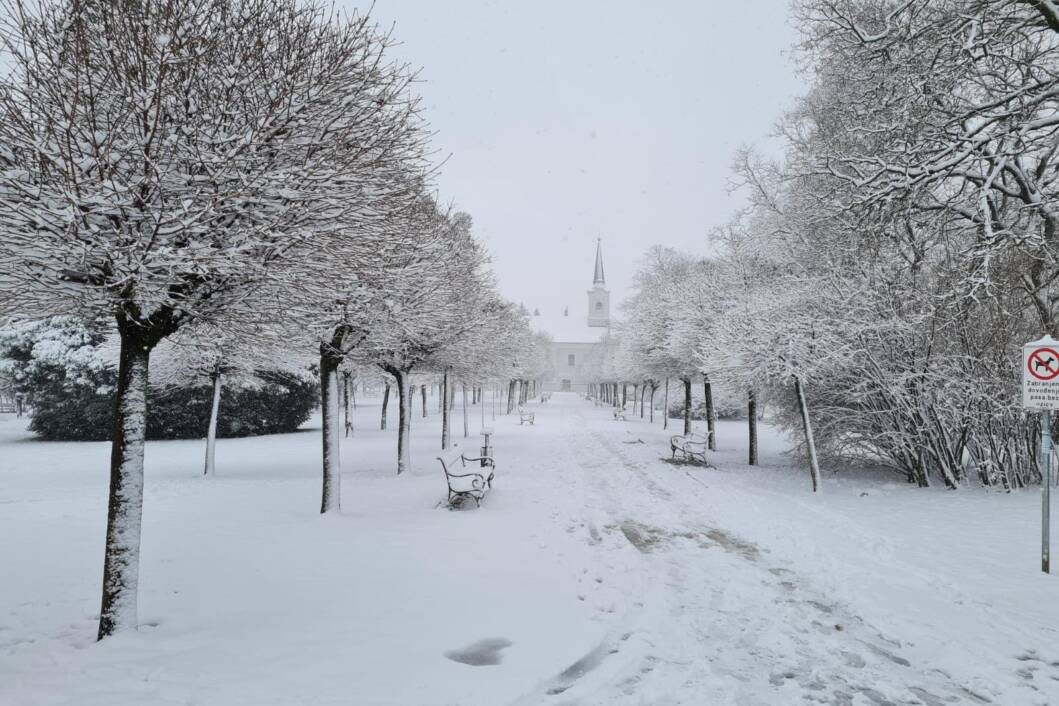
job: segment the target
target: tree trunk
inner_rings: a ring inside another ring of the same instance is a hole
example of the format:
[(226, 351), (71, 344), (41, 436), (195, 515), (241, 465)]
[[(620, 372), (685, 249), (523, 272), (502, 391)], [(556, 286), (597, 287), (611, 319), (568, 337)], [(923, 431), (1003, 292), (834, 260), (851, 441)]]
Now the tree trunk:
[(339, 411), (340, 393), (338, 368), (342, 358), (333, 354), (331, 347), (326, 344), (321, 346), (320, 371), (321, 405), (322, 417), (323, 473), (321, 513), (336, 512), (340, 510), (340, 481), (341, 477), (339, 423)]
[(624, 408), (627, 403), (628, 393), (628, 387), (627, 383), (622, 383), (621, 392), (621, 397), (622, 407)]
[(704, 375), (704, 392), (708, 438), (708, 449), (716, 451), (716, 415), (712, 395), (712, 385), (707, 376)]
[(640, 405), (640, 418), (643, 419), (644, 417), (644, 405), (647, 386), (647, 382), (641, 386), (639, 403)]
[(427, 387), (424, 383), (420, 388), (421, 392), (422, 408), (422, 417), (425, 418), (428, 416), (427, 407)]
[(650, 387), (649, 410), (649, 420), (653, 425), (654, 415), (654, 407), (653, 402), (656, 392), (656, 386), (653, 382)]
[(795, 389), (802, 418), (804, 432), (809, 460), (812, 485), (814, 493), (822, 491), (820, 473), (813, 434), (803, 387), (799, 377), (795, 374), (794, 379)]
[(120, 331), (120, 354), (111, 437), (110, 482), (101, 607), (98, 636), (100, 640), (116, 632), (137, 628), (137, 595), (143, 492), (143, 473), (147, 404), (149, 357), (153, 344), (128, 331)]
[(450, 433), (449, 429), (450, 421), (450, 411), (448, 403), (449, 393), (449, 370), (445, 368), (441, 384), (441, 396), (443, 400), (442, 413), (442, 438), (441, 440), (442, 450), (447, 450), (450, 445)]
[(668, 413), (669, 385), (670, 383), (669, 378), (665, 378), (664, 397), (663, 424), (663, 429), (668, 429), (668, 423), (669, 417)]
[(467, 394), (468, 391), (466, 383), (462, 383), (461, 389), (462, 391), (462, 401), (463, 423), (463, 437), (468, 439), (469, 433), (468, 413)]
[(685, 389), (684, 420), (684, 434), (685, 436), (690, 434), (692, 429), (692, 388), (691, 378), (683, 379)]
[(352, 402), (351, 381), (351, 373), (347, 372), (342, 372), (343, 384), (344, 420), (344, 428), (345, 436), (348, 437), (353, 433), (353, 427), (351, 409)]
[(748, 390), (748, 410), (749, 456), (749, 465), (757, 465), (758, 459), (757, 424), (757, 409), (756, 396), (753, 390)]
[(387, 417), (388, 405), (390, 394), (391, 386), (388, 380), (385, 384), (384, 393), (382, 403), (380, 426), (380, 430), (386, 430), (387, 426)]
[(397, 472), (398, 476), (409, 468), (409, 459), (410, 425), (412, 414), (411, 405), (414, 388), (406, 383), (406, 373), (402, 371), (394, 371), (394, 375), (398, 392), (399, 412), (399, 419), (397, 452), (398, 458)]
[(215, 369), (210, 376), (213, 393), (212, 398), (211, 412), (208, 426), (206, 442), (206, 454), (204, 468), (204, 475), (212, 475), (215, 471), (215, 454), (219, 405), (221, 395), (222, 379), (221, 373)]

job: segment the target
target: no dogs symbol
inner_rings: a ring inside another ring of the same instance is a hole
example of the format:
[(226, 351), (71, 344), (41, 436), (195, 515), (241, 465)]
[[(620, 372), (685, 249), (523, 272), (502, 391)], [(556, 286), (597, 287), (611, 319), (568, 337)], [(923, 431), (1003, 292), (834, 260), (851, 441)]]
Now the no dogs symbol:
[(1030, 375), (1035, 379), (1042, 381), (1049, 381), (1053, 380), (1059, 376), (1059, 352), (1052, 348), (1043, 347), (1033, 350), (1027, 358), (1027, 368)]

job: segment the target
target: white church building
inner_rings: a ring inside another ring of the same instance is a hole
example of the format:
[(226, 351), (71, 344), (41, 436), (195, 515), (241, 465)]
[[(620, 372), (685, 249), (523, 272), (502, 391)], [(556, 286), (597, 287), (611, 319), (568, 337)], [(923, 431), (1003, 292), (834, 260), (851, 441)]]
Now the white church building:
[(553, 377), (543, 381), (543, 391), (567, 391), (586, 392), (589, 383), (594, 381), (590, 371), (593, 349), (609, 331), (611, 323), (610, 293), (606, 286), (601, 243), (598, 239), (597, 244), (592, 288), (587, 293), (587, 307), (583, 311), (573, 310), (568, 306), (554, 315), (543, 315), (537, 312), (530, 316), (530, 324), (534, 331), (547, 333), (552, 339), (551, 352)]

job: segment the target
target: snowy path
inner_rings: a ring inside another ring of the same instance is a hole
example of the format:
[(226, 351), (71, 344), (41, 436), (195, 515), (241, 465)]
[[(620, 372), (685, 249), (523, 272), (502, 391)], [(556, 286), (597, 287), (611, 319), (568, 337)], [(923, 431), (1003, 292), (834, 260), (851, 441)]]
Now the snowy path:
[(438, 414), (413, 419), (412, 471), (395, 478), (393, 430), (378, 432), (378, 404), (361, 405), (356, 437), (343, 440), (343, 511), (338, 517), (319, 517), (319, 431), (219, 442), (217, 477), (200, 477), (201, 442), (148, 443), (139, 631), (95, 644), (106, 485), (106, 445), (36, 443), (11, 419), (0, 422), (0, 704), (16, 706), (349, 706), (726, 705), (847, 704), (851, 706), (979, 704), (1045, 706), (1059, 702), (1059, 580), (1036, 573), (1037, 493), (916, 491), (887, 477), (826, 474), (824, 497), (811, 496), (805, 475), (782, 455), (786, 441), (766, 426), (762, 431), (762, 468), (745, 467), (742, 423), (722, 422), (715, 470), (668, 464), (667, 434), (658, 422), (612, 420), (610, 413), (568, 394), (534, 406), (537, 425), (519, 427), (516, 416), (496, 418), (497, 483), (479, 510), (451, 513), (438, 506), (445, 490), (437, 463)]
[[(899, 653), (899, 643), (880, 635), (846, 608), (813, 591), (795, 571), (770, 561), (758, 547), (704, 521), (700, 495), (709, 491), (692, 471), (680, 466), (667, 467), (635, 456), (657, 459), (657, 449), (634, 455), (643, 446), (631, 440), (624, 443), (592, 429), (582, 407), (563, 407), (562, 427), (580, 479), (588, 488), (586, 525), (589, 541), (619, 555), (633, 549), (639, 560), (624, 566), (605, 561), (606, 570), (632, 574), (623, 578), (636, 587), (629, 608), (616, 620), (605, 640), (542, 689), (545, 695), (563, 695), (556, 703), (731, 704), (825, 703), (917, 704), (984, 703), (988, 700), (959, 685), (929, 665), (914, 665)], [(519, 704), (542, 703), (540, 693), (525, 697)]]

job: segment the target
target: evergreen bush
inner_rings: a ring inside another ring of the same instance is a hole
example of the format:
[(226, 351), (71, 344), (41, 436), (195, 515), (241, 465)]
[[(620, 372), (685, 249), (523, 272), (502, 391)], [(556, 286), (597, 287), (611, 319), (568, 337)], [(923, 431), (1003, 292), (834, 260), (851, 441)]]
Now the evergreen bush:
[[(0, 375), (25, 396), (31, 412), (30, 430), (47, 440), (80, 441), (100, 441), (110, 439), (116, 372), (103, 351), (103, 335), (87, 328), (77, 319), (58, 317), (50, 320), (0, 329)], [(310, 378), (272, 371), (260, 371), (250, 381), (234, 378), (223, 382), (218, 427), (218, 437), (241, 437), (294, 431), (309, 418), (318, 401), (316, 382)], [(152, 439), (205, 438), (212, 401), (212, 387), (205, 385), (149, 390), (147, 438)]]

